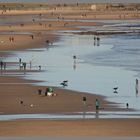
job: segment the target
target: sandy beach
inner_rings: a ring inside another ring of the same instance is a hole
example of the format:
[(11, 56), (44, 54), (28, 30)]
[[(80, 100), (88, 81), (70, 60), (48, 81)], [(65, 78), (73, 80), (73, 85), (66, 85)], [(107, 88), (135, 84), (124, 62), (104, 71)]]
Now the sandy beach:
[[(9, 114), (31, 114), (60, 113), (64, 113), (83, 112), (84, 105), (83, 104), (83, 97), (87, 97), (86, 111), (95, 111), (95, 100), (99, 99), (101, 103), (101, 108), (105, 111), (133, 111), (132, 109), (120, 108), (114, 103), (107, 101), (105, 97), (94, 94), (79, 92), (68, 90), (62, 89), (64, 88), (53, 87), (56, 96), (50, 96), (52, 97), (45, 96), (45, 91), (47, 87), (43, 86), (37, 86), (35, 85), (38, 81), (27, 80), (23, 79), (25, 74), (34, 72), (38, 73), (44, 71), (29, 69), (29, 65), (26, 70), (19, 70), (19, 63), (17, 59), (17, 62), (12, 63), (6, 61), (8, 69), (4, 70), (0, 70), (1, 77), (0, 78), (0, 115)], [(113, 11), (111, 15), (109, 15), (109, 12), (95, 12), (83, 11), (86, 12), (86, 16), (83, 16), (83, 12), (79, 11), (65, 10), (67, 11), (59, 10), (54, 11), (52, 16), (52, 10), (49, 11), (45, 10), (28, 11), (22, 10), (14, 10), (12, 11), (0, 12), (2, 16), (11, 16), (41, 14), (41, 18), (57, 19), (54, 21), (32, 21), (32, 18), (30, 22), (7, 25), (0, 25), (0, 31), (2, 32), (0, 35), (0, 55), (2, 59), (1, 62), (5, 58), (11, 55), (10, 51), (30, 49), (35, 48), (39, 48), (43, 46), (54, 42), (59, 39), (59, 35), (54, 33), (54, 31), (69, 30), (79, 30), (78, 26), (100, 26), (104, 24), (100, 22), (87, 22), (84, 20), (96, 19), (139, 19), (140, 15), (139, 11), (126, 11), (122, 14), (118, 11)], [(140, 119), (95, 119), (63, 120), (57, 120), (37, 119), (35, 120), (31, 119), (29, 120), (20, 120), (0, 121), (0, 136), (140, 136)], [(39, 88), (42, 90), (42, 94), (40, 96), (38, 93)], [(16, 72), (21, 74), (19, 76), (15, 76)], [(14, 66), (14, 69), (10, 70), (10, 66)], [(82, 22), (77, 20), (83, 20)], [(11, 40), (12, 37), (15, 40)], [(23, 102), (21, 105), (21, 100)], [(66, 19), (67, 21), (63, 20)]]

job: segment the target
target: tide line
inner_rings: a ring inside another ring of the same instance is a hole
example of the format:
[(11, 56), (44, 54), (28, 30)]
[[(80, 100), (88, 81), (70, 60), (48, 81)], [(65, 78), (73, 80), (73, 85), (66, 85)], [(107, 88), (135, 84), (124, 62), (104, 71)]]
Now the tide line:
[(0, 83), (0, 85), (4, 85), (9, 84), (7, 85), (12, 84), (10, 85), (19, 84), (17, 85), (24, 84), (33, 84), (31, 83)]

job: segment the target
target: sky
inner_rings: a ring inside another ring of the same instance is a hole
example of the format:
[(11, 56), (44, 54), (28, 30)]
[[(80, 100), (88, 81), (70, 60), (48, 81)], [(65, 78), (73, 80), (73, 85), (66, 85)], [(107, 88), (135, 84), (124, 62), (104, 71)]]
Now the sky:
[(131, 3), (140, 3), (140, 0), (0, 0), (0, 2), (36, 2), (40, 3), (40, 2), (55, 3), (78, 3), (76, 2), (82, 3), (86, 3), (84, 2), (89, 3), (106, 3), (104, 2), (111, 3), (109, 2), (116, 3), (124, 3), (122, 2)]

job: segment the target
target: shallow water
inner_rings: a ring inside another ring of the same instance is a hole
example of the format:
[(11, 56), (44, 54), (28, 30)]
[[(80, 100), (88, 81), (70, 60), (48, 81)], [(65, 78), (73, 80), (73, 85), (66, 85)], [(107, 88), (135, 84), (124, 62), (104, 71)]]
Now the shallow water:
[(0, 25), (12, 25), (17, 24), (15, 25), (28, 22), (32, 22), (33, 19), (38, 19), (39, 17), (39, 15), (21, 15), (17, 16), (19, 15), (13, 16), (15, 15), (11, 16), (2, 16), (1, 14), (0, 19)]
[[(56, 86), (61, 87), (60, 83), (64, 80), (68, 80), (68, 87), (65, 88), (80, 91), (88, 92), (106, 96), (107, 100), (119, 103), (119, 107), (126, 108), (126, 103), (129, 103), (129, 107), (138, 110), (133, 113), (138, 115), (132, 115), (126, 114), (125, 116), (134, 118), (135, 117), (140, 118), (140, 99), (139, 94), (136, 94), (135, 87), (135, 78), (140, 79), (140, 64), (139, 66), (140, 58), (139, 54), (140, 50), (140, 39), (139, 34), (131, 34), (119, 35), (105, 36), (101, 36), (100, 46), (94, 46), (93, 35), (74, 35), (69, 33), (65, 34), (61, 32), (61, 37), (59, 41), (54, 43), (47, 48), (46, 47), (37, 49), (30, 50), (19, 52), (12, 52), (16, 54), (16, 56), (6, 59), (12, 61), (18, 61), (18, 58), (22, 58), (22, 60), (27, 62), (31, 61), (34, 69), (38, 69), (38, 66), (41, 65), (44, 72), (40, 73), (33, 73), (30, 75), (24, 77), (28, 79), (41, 80), (45, 81), (37, 84), (48, 86)], [(116, 115), (103, 115), (103, 117), (123, 117), (123, 115), (113, 113)], [(118, 86), (118, 94), (115, 94), (113, 88)], [(77, 55), (77, 59), (74, 64), (73, 55)]]
[(130, 112), (126, 113), (122, 112), (115, 112), (117, 113), (111, 112), (99, 112), (98, 114), (95, 112), (77, 112), (73, 113), (68, 113), (62, 114), (64, 113), (58, 114), (23, 114), (7, 115), (0, 115), (0, 121), (14, 120), (21, 119), (40, 119), (57, 120), (62, 120), (73, 119), (71, 120), (80, 119), (92, 119), (97, 118), (95, 119), (106, 118), (139, 118), (140, 114), (134, 114), (134, 112)]
[[(1, 14), (0, 19), (0, 25), (12, 25), (16, 24), (16, 25), (18, 24), (32, 22), (34, 18), (35, 22), (39, 22), (52, 21), (58, 21), (58, 19), (56, 18), (49, 18), (44, 14), (41, 18), (39, 14), (34, 14), (32, 15), (24, 15), (2, 16)], [(132, 19), (134, 20), (128, 20), (130, 19), (126, 20), (102, 20), (98, 19), (100, 20), (93, 19), (95, 20), (86, 19), (82, 20), (84, 19), (64, 19), (62, 20), (66, 22), (71, 21), (87, 22), (94, 22), (101, 23), (105, 23), (104, 27), (109, 27), (109, 28), (113, 26), (113, 27), (115, 26), (119, 27), (123, 26), (123, 29), (125, 26), (125, 29), (127, 24), (129, 28), (130, 27), (132, 26), (132, 25), (136, 27), (139, 27), (140, 21), (140, 20)], [(129, 22), (129, 24), (126, 23)], [(85, 28), (86, 27), (82, 28), (85, 29)], [(94, 27), (90, 28), (91, 29)]]

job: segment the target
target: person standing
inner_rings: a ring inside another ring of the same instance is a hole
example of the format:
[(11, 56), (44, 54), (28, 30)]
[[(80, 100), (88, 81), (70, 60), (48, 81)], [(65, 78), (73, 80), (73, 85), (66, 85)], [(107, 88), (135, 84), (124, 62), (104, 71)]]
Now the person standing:
[(10, 43), (12, 40), (10, 36), (9, 39)]
[(32, 69), (32, 61), (29, 62), (30, 66), (30, 69)]
[(41, 69), (41, 65), (39, 65), (39, 72)]
[(86, 103), (87, 99), (84, 95), (83, 100), (83, 118), (85, 118), (86, 112)]
[(14, 37), (13, 38), (12, 36), (11, 41), (14, 42)]
[(136, 94), (137, 97), (139, 90), (139, 84), (138, 86), (139, 82), (137, 78), (136, 80), (135, 88)]
[(97, 39), (94, 35), (94, 47), (96, 44), (96, 39)]
[(45, 95), (46, 97), (48, 94), (48, 88), (46, 88)]
[(87, 100), (85, 96), (83, 98), (83, 104), (86, 105), (86, 100)]
[(6, 62), (3, 62), (3, 65), (5, 71), (6, 69)]
[(1, 71), (3, 68), (3, 61), (1, 61), (0, 63)]
[(100, 106), (99, 100), (97, 99), (96, 98), (95, 105), (96, 107), (96, 111), (98, 111)]
[(38, 89), (38, 95), (41, 95), (42, 91), (41, 89)]
[(23, 65), (24, 70), (26, 70), (26, 62), (24, 62)]
[(128, 109), (129, 108), (129, 104), (127, 102), (126, 104), (126, 108)]
[(100, 37), (98, 35), (97, 40), (97, 46), (100, 46)]
[(19, 58), (19, 64), (21, 64), (21, 58)]

